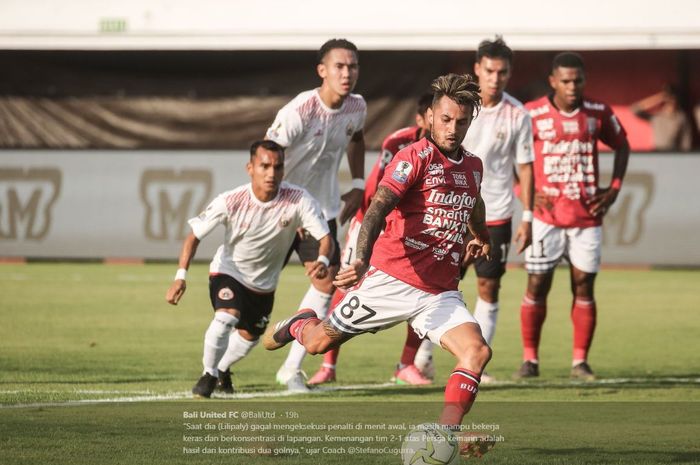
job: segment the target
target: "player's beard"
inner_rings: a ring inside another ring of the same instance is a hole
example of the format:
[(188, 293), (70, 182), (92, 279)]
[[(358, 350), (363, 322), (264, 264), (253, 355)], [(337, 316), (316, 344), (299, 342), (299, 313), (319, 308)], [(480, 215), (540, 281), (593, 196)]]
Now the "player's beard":
[(435, 143), (440, 150), (444, 155), (450, 157), (448, 156), (455, 154), (458, 150), (460, 145), (461, 144), (455, 141), (454, 143), (454, 147), (448, 147), (445, 145), (450, 143), (449, 141), (445, 140), (446, 141), (439, 142), (435, 141)]

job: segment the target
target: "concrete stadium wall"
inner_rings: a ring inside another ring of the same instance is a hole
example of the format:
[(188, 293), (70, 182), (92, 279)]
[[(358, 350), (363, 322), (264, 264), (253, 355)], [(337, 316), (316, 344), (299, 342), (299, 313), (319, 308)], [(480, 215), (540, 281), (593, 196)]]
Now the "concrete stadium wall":
[[(174, 259), (178, 256), (182, 240), (189, 231), (186, 221), (200, 212), (215, 195), (246, 182), (248, 178), (244, 167), (248, 157), (247, 152), (207, 151), (8, 151), (0, 151), (0, 257), (69, 259), (108, 258)], [(608, 264), (700, 266), (700, 245), (697, 240), (700, 229), (700, 208), (696, 201), (695, 179), (700, 169), (700, 155), (662, 154), (633, 154), (623, 189), (605, 222), (603, 261)], [(223, 237), (223, 228), (220, 234), (214, 233), (203, 242), (197, 254), (198, 259), (210, 259)], [(613, 156), (604, 153), (601, 157), (601, 170), (605, 185), (610, 176)], [(347, 166), (342, 163), (341, 179), (346, 189), (349, 184)], [(367, 153), (367, 173), (375, 159), (377, 153)]]
[[(53, 0), (3, 0), (0, 18), (0, 48), (9, 49), (103, 50), (124, 49), (218, 50), (315, 49), (329, 37), (349, 37), (363, 50), (453, 50), (472, 49), (485, 37), (500, 33), (518, 50), (697, 48), (700, 42), (697, 18), (698, 7), (696, 0), (665, 0), (663, 4), (650, 0), (587, 0), (580, 14), (564, 15), (560, 1), (540, 0), (536, 3), (511, 0), (498, 2), (496, 14), (485, 14), (460, 0), (438, 0), (428, 5), (416, 0), (358, 0), (339, 14), (330, 14), (326, 0), (306, 0), (302, 3), (277, 0), (262, 2), (224, 2), (217, 0), (180, 1), (164, 0), (122, 0), (118, 2), (83, 0), (60, 2)], [(478, 22), (472, 18), (479, 13)], [(426, 20), (426, 12), (433, 15)]]

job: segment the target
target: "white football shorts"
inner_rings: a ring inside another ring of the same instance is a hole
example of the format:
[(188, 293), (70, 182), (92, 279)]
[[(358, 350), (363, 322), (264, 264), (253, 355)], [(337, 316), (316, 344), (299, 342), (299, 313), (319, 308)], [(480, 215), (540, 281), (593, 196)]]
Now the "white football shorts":
[(348, 266), (356, 259), (356, 247), (358, 238), (362, 223), (354, 217), (351, 220), (346, 234), (344, 247), (341, 253), (341, 268)]
[(602, 241), (602, 228), (598, 226), (583, 228), (559, 228), (534, 218), (532, 226), (532, 244), (525, 251), (526, 272), (533, 274), (544, 274), (550, 272), (560, 262), (562, 258), (566, 258), (575, 268), (587, 273), (597, 273), (600, 269)]
[(440, 339), (445, 332), (464, 323), (478, 323), (467, 309), (460, 291), (448, 291), (437, 294), (428, 293), (403, 282), (371, 266), (360, 284), (348, 292), (343, 299), (335, 308), (329, 319), (330, 323), (341, 332), (353, 335), (369, 332), (373, 333), (393, 326), (407, 320), (421, 338), (427, 337), (436, 344), (440, 344)]

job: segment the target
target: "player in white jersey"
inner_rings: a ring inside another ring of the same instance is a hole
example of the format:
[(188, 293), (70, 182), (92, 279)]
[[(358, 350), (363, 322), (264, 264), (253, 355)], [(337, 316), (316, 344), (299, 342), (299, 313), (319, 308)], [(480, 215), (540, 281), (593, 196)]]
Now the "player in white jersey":
[[(285, 179), (306, 188), (319, 202), (335, 243), (336, 251), (330, 258), (330, 273), (322, 279), (312, 279), (311, 285), (300, 304), (300, 308), (312, 308), (320, 315), (327, 315), (334, 288), (332, 281), (340, 265), (339, 247), (336, 238), (337, 225), (336, 218), (343, 224), (353, 216), (362, 203), (364, 191), (364, 160), (365, 148), (363, 130), (366, 114), (366, 104), (362, 96), (352, 93), (359, 75), (358, 53), (355, 45), (345, 39), (330, 39), (319, 49), (317, 72), (322, 81), (320, 88), (302, 92), (279, 111), (266, 136), (286, 148)], [(301, 366), (306, 350), (298, 343), (293, 345), (286, 360), (277, 373), (277, 381), (293, 391), (307, 391)], [(318, 243), (311, 239), (300, 239), (294, 243), (290, 253), (295, 250), (306, 267), (312, 266), (318, 251)], [(341, 197), (337, 178), (339, 165), (346, 152), (352, 177), (352, 189)], [(341, 199), (345, 202), (341, 211)]]
[(209, 398), (218, 383), (223, 392), (234, 393), (229, 367), (247, 355), (258, 342), (267, 325), (273, 304), (275, 290), (289, 248), (296, 237), (298, 228), (302, 228), (319, 241), (319, 254), (306, 272), (311, 278), (319, 279), (328, 275), (328, 262), (334, 246), (326, 223), (316, 200), (303, 188), (282, 181), (284, 170), (284, 149), (272, 140), (254, 142), (250, 150), (250, 160), (246, 167), (252, 182), (218, 195), (200, 215), (189, 220), (192, 231), (185, 240), (179, 259), (179, 268), (165, 298), (170, 304), (177, 305), (186, 290), (186, 272), (201, 240), (208, 235), (219, 225), (224, 225), (226, 229), (223, 243), (218, 249), (210, 265), (210, 297), (214, 311), (214, 317), (205, 334), (203, 356), (204, 372), (191, 391), (196, 396)]
[[(474, 310), (474, 315), (488, 344), (492, 344), (498, 314), (500, 281), (506, 270), (506, 263), (512, 236), (512, 221), (515, 199), (514, 190), (516, 165), (520, 182), (522, 203), (526, 207), (515, 235), (518, 255), (530, 244), (532, 239), (533, 173), (532, 126), (530, 116), (522, 104), (504, 91), (511, 75), (512, 51), (499, 36), (493, 41), (483, 40), (477, 49), (474, 70), (479, 82), (482, 110), (472, 124), (462, 145), (468, 151), (478, 156), (483, 162), (484, 170), (481, 194), (486, 207), (486, 220), (492, 243), (492, 260), (476, 259), (474, 265), (477, 277), (478, 298)], [(416, 364), (422, 366), (430, 359), (432, 344), (425, 339), (416, 355)], [(488, 383), (494, 379), (484, 372), (482, 382)], [(470, 263), (468, 259), (462, 270), (463, 276)]]

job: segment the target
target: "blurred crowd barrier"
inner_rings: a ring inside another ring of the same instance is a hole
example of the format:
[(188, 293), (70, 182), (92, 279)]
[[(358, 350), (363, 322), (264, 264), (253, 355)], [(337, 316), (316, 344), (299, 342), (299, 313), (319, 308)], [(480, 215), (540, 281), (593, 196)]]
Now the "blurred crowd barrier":
[[(92, 259), (97, 258), (176, 259), (183, 239), (189, 231), (187, 220), (200, 213), (214, 196), (249, 181), (245, 169), (249, 154), (244, 151), (0, 151), (0, 258)], [(605, 264), (644, 265), (700, 266), (700, 247), (696, 235), (700, 228), (700, 209), (696, 201), (695, 178), (700, 169), (700, 155), (667, 153), (636, 153), (631, 156), (628, 172), (620, 195), (605, 219), (603, 260)], [(223, 238), (223, 229), (221, 235), (214, 234), (202, 242), (197, 255), (199, 259), (210, 259)], [(612, 154), (601, 154), (602, 186), (607, 185), (612, 169)], [(342, 192), (350, 186), (350, 176), (343, 161), (341, 174)], [(366, 157), (367, 173), (376, 159), (377, 153), (369, 152)], [(513, 262), (521, 261), (521, 257), (510, 256)]]

